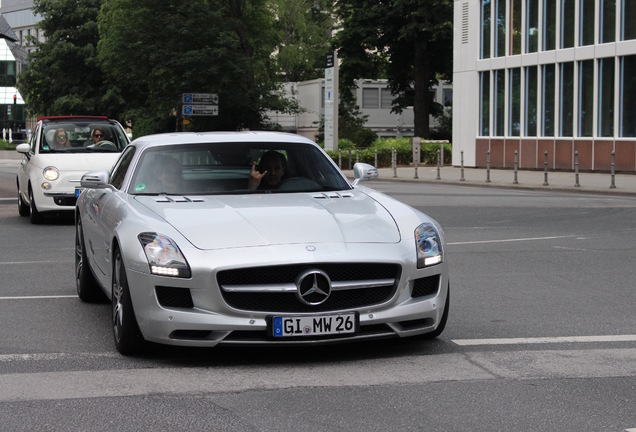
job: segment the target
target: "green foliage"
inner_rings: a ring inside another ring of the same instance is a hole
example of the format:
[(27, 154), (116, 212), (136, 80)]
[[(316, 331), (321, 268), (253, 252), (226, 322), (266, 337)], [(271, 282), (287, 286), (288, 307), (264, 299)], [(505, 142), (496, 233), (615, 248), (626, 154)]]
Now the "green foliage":
[(0, 139), (0, 150), (15, 150), (16, 146), (14, 143), (8, 144), (10, 143), (6, 140), (4, 140)]

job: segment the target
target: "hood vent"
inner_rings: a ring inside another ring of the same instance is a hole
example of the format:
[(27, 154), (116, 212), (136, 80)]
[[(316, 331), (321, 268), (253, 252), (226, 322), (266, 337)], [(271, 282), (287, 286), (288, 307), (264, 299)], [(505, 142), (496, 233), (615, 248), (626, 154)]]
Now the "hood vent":
[(172, 203), (201, 202), (205, 201), (201, 198), (193, 198), (185, 196), (174, 196), (160, 195), (155, 198), (155, 202), (160, 203)]
[(318, 199), (332, 199), (345, 198), (349, 198), (353, 197), (353, 193), (326, 192), (324, 193), (313, 194), (313, 198)]

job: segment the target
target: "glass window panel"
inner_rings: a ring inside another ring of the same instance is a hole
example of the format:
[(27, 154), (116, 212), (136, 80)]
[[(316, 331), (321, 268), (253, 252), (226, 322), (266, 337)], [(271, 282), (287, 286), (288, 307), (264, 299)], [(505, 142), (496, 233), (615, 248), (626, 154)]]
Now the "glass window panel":
[(505, 70), (495, 70), (493, 73), (494, 87), (493, 118), (494, 123), (493, 126), (495, 136), (504, 136), (505, 132), (504, 126), (505, 114)]
[(593, 60), (587, 60), (579, 62), (579, 80), (578, 84), (579, 88), (578, 113), (578, 136), (585, 137), (589, 137), (593, 136), (593, 99), (594, 77), (594, 65)]
[(620, 137), (636, 137), (636, 55), (626, 56), (621, 58), (620, 83), (620, 111), (619, 115), (620, 123)]
[(574, 46), (574, 25), (575, 21), (574, 16), (575, 5), (574, 0), (561, 0), (561, 39), (560, 48), (569, 48)]
[(373, 109), (379, 107), (379, 95), (378, 88), (363, 88), (363, 108)]
[(495, 51), (494, 56), (496, 57), (505, 56), (506, 23), (506, 0), (495, 0), (495, 10), (497, 22), (497, 30), (495, 34)]
[(579, 45), (582, 46), (590, 45), (594, 44), (594, 25), (595, 17), (594, 0), (580, 0), (579, 5), (580, 28), (579, 29)]
[(560, 121), (559, 136), (568, 137), (573, 136), (573, 132), (574, 84), (574, 62), (560, 63), (560, 99), (559, 110)]
[(522, 9), (521, 0), (511, 0), (510, 21), (510, 26), (511, 41), (509, 49), (511, 55), (516, 55), (521, 54), (522, 22), (521, 23)]
[(509, 136), (520, 136), (520, 123), (521, 91), (521, 72), (520, 68), (514, 68), (509, 70)]
[(621, 21), (622, 23), (621, 40), (627, 40), (636, 39), (636, 0), (622, 0), (622, 12), (623, 12)]
[(600, 33), (599, 37), (600, 43), (607, 43), (615, 41), (616, 19), (616, 0), (600, 0), (600, 8), (599, 25)]
[(537, 52), (538, 48), (538, 4), (539, 0), (527, 0), (526, 5), (527, 10), (526, 13), (526, 27), (527, 31), (526, 38), (526, 52), (530, 53), (533, 52)]
[(537, 74), (537, 66), (525, 67), (525, 136), (537, 136), (537, 97), (538, 93), (537, 82), (538, 75)]
[(490, 134), (489, 124), (490, 118), (490, 74), (487, 70), (486, 72), (480, 72), (480, 136), (489, 136)]
[(543, 0), (543, 51), (555, 50), (556, 32), (556, 10), (557, 0)]
[(491, 29), (491, 0), (482, 0), (481, 17), (481, 54), (480, 58), (484, 59), (486, 58), (490, 58), (490, 51)]
[(614, 137), (614, 104), (615, 62), (614, 58), (605, 58), (599, 60), (599, 93), (598, 98), (599, 102), (598, 125), (598, 135), (602, 137)]
[(542, 66), (542, 136), (554, 136), (555, 132), (554, 125), (555, 109), (554, 111), (555, 101), (555, 64), (549, 64)]
[(443, 89), (443, 103), (444, 107), (451, 107), (452, 105), (452, 89)]
[(393, 97), (390, 89), (383, 88), (385, 89), (381, 89), (381, 108), (384, 109), (391, 109), (392, 105)]

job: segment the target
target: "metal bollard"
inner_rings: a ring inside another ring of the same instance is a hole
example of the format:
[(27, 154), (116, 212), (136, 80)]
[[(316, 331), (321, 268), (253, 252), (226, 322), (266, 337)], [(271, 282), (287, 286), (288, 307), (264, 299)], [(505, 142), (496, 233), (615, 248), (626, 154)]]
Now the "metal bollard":
[(439, 149), (437, 152), (437, 175), (436, 180), (441, 180), (440, 172), (441, 160), (441, 152)]
[(575, 182), (574, 186), (576, 187), (580, 187), (579, 178), (579, 166), (578, 155), (578, 151), (575, 151), (574, 157), (575, 177)]
[(611, 182), (610, 189), (612, 189), (616, 188), (615, 181), (615, 153), (616, 152), (612, 151), (611, 156)]
[(548, 151), (545, 151), (544, 173), (544, 181), (543, 186), (549, 186), (548, 179)]
[(486, 182), (489, 183), (491, 182), (490, 177), (490, 151), (488, 151), (487, 154), (487, 161), (486, 166), (487, 164), (486, 175)]
[(338, 150), (338, 167), (342, 169), (342, 159), (341, 150)]
[(461, 172), (460, 181), (465, 181), (464, 174), (464, 158), (463, 154), (464, 152), (463, 150), (459, 153), (461, 153)]
[(378, 155), (377, 148), (374, 152), (374, 165), (377, 169), (378, 165)]
[(349, 149), (348, 154), (349, 154), (348, 163), (348, 169), (351, 170), (352, 168), (352, 153), (351, 149)]
[(392, 149), (392, 158), (393, 176), (395, 178), (397, 178), (397, 160), (396, 151), (393, 147)]
[(359, 163), (359, 153), (357, 147), (356, 150), (356, 163)]
[(413, 161), (414, 165), (414, 179), (418, 179), (418, 165), (420, 157), (419, 151), (416, 149), (415, 148)]
[(513, 184), (518, 184), (518, 152), (519, 151), (515, 150), (514, 159), (514, 177)]

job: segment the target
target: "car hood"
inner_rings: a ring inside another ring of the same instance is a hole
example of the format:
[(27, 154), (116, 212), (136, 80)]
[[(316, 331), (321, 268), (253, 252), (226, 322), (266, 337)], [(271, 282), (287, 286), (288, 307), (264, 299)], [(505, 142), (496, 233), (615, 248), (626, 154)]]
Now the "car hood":
[(54, 166), (60, 170), (70, 172), (75, 171), (80, 172), (84, 172), (96, 170), (110, 170), (121, 153), (65, 153), (37, 154), (37, 165), (42, 167), (49, 166)]
[(358, 190), (344, 193), (308, 193), (235, 195), (195, 197), (137, 196), (136, 200), (173, 226), (197, 248), (208, 250), (214, 249), (304, 243), (395, 243), (400, 241), (400, 233), (394, 220), (387, 210), (375, 200)]

